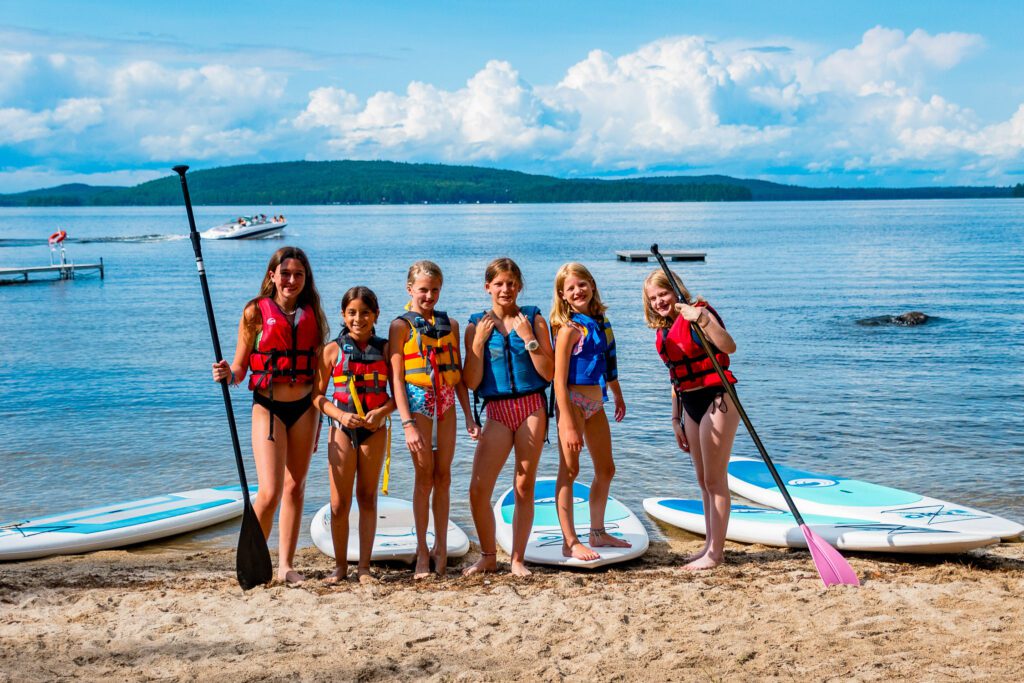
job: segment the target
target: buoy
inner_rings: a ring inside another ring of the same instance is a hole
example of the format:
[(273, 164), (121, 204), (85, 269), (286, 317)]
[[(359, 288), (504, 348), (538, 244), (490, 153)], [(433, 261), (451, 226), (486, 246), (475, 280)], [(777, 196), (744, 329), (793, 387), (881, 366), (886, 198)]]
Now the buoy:
[(62, 230), (59, 230), (50, 235), (48, 242), (51, 246), (58, 244), (62, 242), (66, 239), (67, 235), (66, 231)]

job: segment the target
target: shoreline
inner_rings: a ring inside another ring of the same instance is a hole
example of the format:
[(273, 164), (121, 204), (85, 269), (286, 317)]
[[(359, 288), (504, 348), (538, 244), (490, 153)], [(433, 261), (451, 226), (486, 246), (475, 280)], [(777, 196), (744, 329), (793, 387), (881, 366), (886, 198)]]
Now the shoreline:
[(777, 676), (821, 680), (961, 679), (965, 680), (1017, 680), (1024, 655), (1024, 543), (1002, 544), (950, 557), (847, 554), (863, 586), (823, 588), (807, 552), (728, 543), (725, 565), (711, 572), (689, 573), (677, 569), (683, 556), (703, 543), (694, 537), (652, 543), (647, 556), (589, 572), (531, 566), (535, 575), (524, 580), (507, 575), (507, 555), (498, 555), (505, 573), (462, 579), (458, 568), (477, 559), (478, 549), (450, 566), (448, 578), (413, 582), (411, 567), (402, 564), (374, 565), (380, 582), (365, 587), (352, 579), (334, 588), (318, 581), (332, 569), (334, 561), (310, 547), (299, 551), (296, 564), (310, 579), (299, 588), (275, 584), (243, 593), (234, 580), (234, 550), (169, 551), (117, 550), (0, 565), (0, 682), (50, 680), (60, 677), (131, 680), (382, 679), (482, 680), (587, 678), (594, 680), (697, 680)]

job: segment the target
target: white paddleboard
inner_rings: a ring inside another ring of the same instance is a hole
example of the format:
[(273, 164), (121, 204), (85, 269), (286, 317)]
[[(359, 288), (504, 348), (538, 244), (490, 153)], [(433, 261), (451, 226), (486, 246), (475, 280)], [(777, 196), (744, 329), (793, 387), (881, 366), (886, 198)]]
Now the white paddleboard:
[[(377, 525), (371, 557), (375, 561), (395, 560), (412, 563), (415, 559), (416, 547), (416, 532), (411, 501), (390, 497), (380, 496), (377, 502)], [(325, 554), (333, 558), (335, 554), (330, 525), (330, 504), (326, 504), (315, 514), (310, 526), (310, 533), (315, 546)], [(462, 557), (469, 551), (469, 540), (464, 531), (453, 522), (449, 520), (447, 537), (448, 557)], [(347, 548), (347, 558), (349, 562), (357, 562), (359, 558), (358, 522), (359, 518), (358, 505), (353, 501), (349, 517), (349, 536)], [(433, 519), (431, 515), (427, 533), (428, 548), (432, 546), (434, 541)]]
[[(532, 563), (572, 567), (591, 568), (633, 559), (644, 554), (649, 546), (649, 537), (642, 523), (631, 510), (610, 495), (605, 514), (605, 527), (608, 533), (628, 541), (633, 545), (629, 548), (595, 547), (601, 558), (587, 562), (562, 556), (563, 538), (558, 519), (555, 496), (556, 478), (537, 478), (535, 492), (535, 516), (531, 534), (527, 544), (525, 560)], [(514, 510), (514, 491), (511, 487), (499, 497), (493, 508), (496, 521), (496, 541), (505, 552), (510, 553), (512, 549), (512, 522)], [(574, 523), (577, 534), (583, 543), (588, 543), (590, 529), (589, 486), (576, 481), (573, 488), (574, 502)]]
[[(1024, 532), (1024, 525), (969, 507), (914, 493), (838, 476), (808, 472), (784, 466), (775, 466), (802, 515), (809, 513), (912, 525), (931, 529), (950, 530), (1005, 539), (1016, 539)], [(760, 459), (734, 457), (729, 464), (729, 487), (735, 493), (757, 503), (780, 509), (787, 509), (784, 498), (773, 480), (767, 467)]]
[[(30, 559), (60, 554), (73, 554), (120, 547), (175, 535), (216, 524), (241, 515), (243, 510), (241, 486), (235, 485), (180, 492), (33, 519), (0, 524), (0, 560)], [(249, 489), (255, 495), (255, 486)]]
[[(809, 514), (805, 514), (804, 520), (815, 533), (831, 545), (841, 550), (877, 552), (934, 554), (963, 552), (995, 543), (996, 539), (990, 536), (963, 533), (958, 531), (931, 529), (909, 525)], [(754, 543), (778, 547), (807, 548), (806, 539), (791, 512), (774, 509), (732, 504), (727, 535), (728, 540), (744, 543)], [(646, 498), (643, 503), (645, 511), (654, 518), (699, 535), (705, 535), (703, 501), (668, 498)]]

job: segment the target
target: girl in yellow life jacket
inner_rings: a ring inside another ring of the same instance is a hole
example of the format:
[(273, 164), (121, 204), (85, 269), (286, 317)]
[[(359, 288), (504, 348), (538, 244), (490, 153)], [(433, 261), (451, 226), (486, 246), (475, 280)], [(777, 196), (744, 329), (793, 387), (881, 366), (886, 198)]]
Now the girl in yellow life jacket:
[[(327, 344), (321, 353), (316, 379), (314, 405), (331, 420), (328, 454), (329, 467), (332, 539), (335, 551), (336, 569), (325, 579), (325, 583), (336, 583), (346, 578), (348, 570), (349, 515), (354, 488), (359, 510), (359, 553), (357, 574), (361, 583), (372, 582), (370, 563), (377, 522), (377, 487), (386, 453), (390, 454), (390, 427), (383, 426), (396, 405), (388, 393), (390, 371), (388, 342), (374, 334), (374, 326), (380, 313), (377, 298), (371, 289), (356, 286), (344, 293), (341, 304), (343, 326), (336, 340)], [(329, 384), (334, 381), (333, 401), (326, 396)]]
[[(467, 389), (461, 379), (458, 323), (442, 311), (435, 309), (443, 282), (443, 273), (437, 264), (425, 260), (414, 263), (408, 271), (406, 287), (410, 297), (406, 313), (392, 321), (389, 332), (389, 347), (394, 395), (407, 445), (412, 455), (415, 473), (413, 508), (417, 537), (417, 554), (414, 578), (426, 578), (430, 573), (430, 559), (434, 559), (438, 575), (445, 575), (447, 563), (447, 530), (449, 513), (451, 470), (457, 429), (454, 407), (456, 397), (462, 408), (470, 438), (477, 439), (480, 430), (473, 417)], [(433, 512), (435, 539), (433, 550), (427, 548), (426, 535), (431, 508)]]

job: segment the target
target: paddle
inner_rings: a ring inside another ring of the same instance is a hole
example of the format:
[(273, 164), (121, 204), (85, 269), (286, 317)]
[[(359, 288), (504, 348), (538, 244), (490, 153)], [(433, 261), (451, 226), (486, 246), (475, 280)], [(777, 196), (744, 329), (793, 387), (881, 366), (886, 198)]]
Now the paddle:
[[(826, 587), (834, 584), (859, 585), (859, 580), (853, 569), (838, 551), (811, 530), (803, 519), (766, 450), (741, 404), (733, 386), (728, 380), (711, 347), (700, 325), (691, 325), (697, 336), (705, 352), (711, 360), (724, 388), (732, 400), (771, 474), (796, 520), (805, 538), (817, 570)], [(665, 273), (679, 301), (685, 303), (679, 286), (668, 267), (656, 244), (652, 244), (650, 249)]]
[[(228, 386), (228, 379), (221, 383), (224, 401), (244, 503), (242, 522), (239, 535), (236, 559), (236, 572), (238, 583), (244, 591), (270, 582), (273, 576), (272, 563), (265, 537), (251, 502)], [(201, 239), (197, 230), (185, 175), (189, 166), (180, 165), (172, 168), (179, 174), (190, 228), (190, 237), (195, 255), (216, 361), (219, 362), (223, 359), (201, 250)]]

